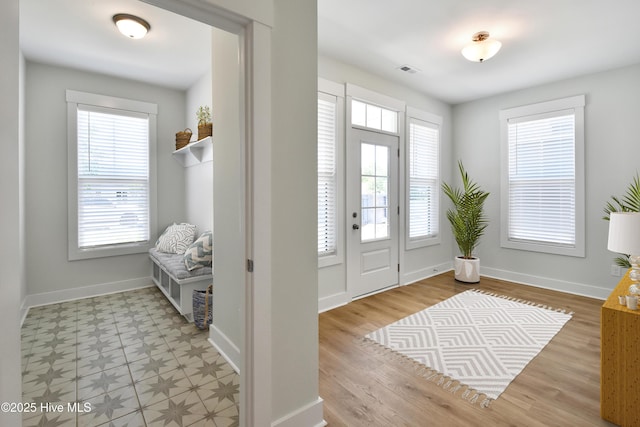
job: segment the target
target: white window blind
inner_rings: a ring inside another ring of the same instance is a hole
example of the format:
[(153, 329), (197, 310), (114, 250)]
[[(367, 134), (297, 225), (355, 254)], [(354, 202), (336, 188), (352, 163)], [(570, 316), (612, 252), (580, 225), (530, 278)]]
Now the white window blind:
[(336, 255), (337, 247), (337, 171), (336, 156), (337, 134), (337, 98), (320, 92), (318, 102), (318, 146), (317, 150), (318, 164), (318, 256)]
[(439, 163), (439, 125), (411, 118), (409, 125), (409, 235), (410, 240), (428, 238), (437, 236), (439, 232)]
[(579, 95), (570, 97), (500, 110), (501, 144), (501, 247), (561, 255), (585, 257), (585, 182), (584, 159), (584, 119), (585, 95)]
[(149, 241), (150, 235), (149, 118), (146, 114), (81, 105), (77, 107), (77, 184), (78, 248), (82, 249)]

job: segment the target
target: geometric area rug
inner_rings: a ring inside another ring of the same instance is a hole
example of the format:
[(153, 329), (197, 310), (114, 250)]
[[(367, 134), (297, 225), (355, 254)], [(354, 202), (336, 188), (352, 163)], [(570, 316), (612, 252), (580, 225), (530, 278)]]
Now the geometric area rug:
[(366, 335), (365, 341), (381, 352), (393, 352), (399, 359), (412, 364), (421, 375), (455, 394), (460, 391), (462, 398), (485, 407), (498, 397), (525, 367), (548, 343), (570, 318), (572, 314), (529, 302), (476, 290), (467, 290), (435, 305)]

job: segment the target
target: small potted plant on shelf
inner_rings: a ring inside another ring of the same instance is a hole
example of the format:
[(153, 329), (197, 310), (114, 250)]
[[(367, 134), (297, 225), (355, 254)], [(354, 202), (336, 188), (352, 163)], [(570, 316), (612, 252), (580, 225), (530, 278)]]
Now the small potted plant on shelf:
[(200, 106), (197, 111), (196, 115), (198, 120), (198, 141), (209, 136), (212, 136), (212, 119), (210, 110), (208, 106)]
[(454, 237), (462, 255), (455, 258), (454, 263), (455, 277), (456, 281), (467, 283), (476, 283), (480, 282), (479, 265), (480, 261), (478, 257), (474, 256), (473, 252), (488, 225), (488, 221), (483, 211), (483, 205), (489, 193), (481, 190), (478, 184), (472, 181), (465, 170), (460, 160), (458, 164), (462, 180), (463, 188), (454, 188), (445, 183), (442, 185), (443, 191), (453, 203), (453, 208), (447, 211), (447, 218), (451, 224)]

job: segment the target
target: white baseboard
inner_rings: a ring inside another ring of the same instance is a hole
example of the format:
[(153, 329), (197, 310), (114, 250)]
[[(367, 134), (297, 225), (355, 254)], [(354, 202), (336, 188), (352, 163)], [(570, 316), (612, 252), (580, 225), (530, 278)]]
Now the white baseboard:
[(79, 299), (127, 291), (154, 286), (151, 276), (122, 281), (99, 284), (37, 294), (27, 295), (23, 304), (27, 311), (32, 307), (57, 303)]
[(319, 313), (325, 312), (338, 307), (343, 306), (351, 302), (351, 298), (346, 291), (341, 293), (332, 295), (325, 297), (320, 298), (318, 304), (318, 309)]
[(423, 268), (413, 271), (404, 273), (401, 279), (401, 285), (406, 285), (417, 282), (424, 279), (438, 275), (444, 272), (449, 271), (453, 269), (453, 261), (443, 263)]
[(208, 340), (232, 367), (237, 374), (241, 373), (239, 368), (241, 360), (240, 351), (237, 345), (232, 342), (224, 333), (213, 324), (211, 324), (209, 331), (209, 338)]
[(27, 304), (27, 297), (25, 297), (22, 302), (20, 310), (20, 325), (21, 329), (27, 316), (29, 311), (29, 307), (25, 304)]
[(604, 300), (606, 300), (611, 292), (611, 289), (606, 289), (574, 282), (572, 282), (537, 276), (497, 269), (484, 267), (481, 266), (480, 270), (481, 276), (484, 276), (519, 283), (536, 287), (558, 291)]
[[(442, 273), (453, 269), (453, 261), (443, 263), (427, 267), (407, 273), (403, 274), (400, 280), (400, 286), (410, 284)], [(320, 298), (318, 304), (318, 311), (321, 313), (348, 304), (353, 300), (347, 292), (344, 292)], [(357, 299), (375, 294), (377, 291), (369, 294), (363, 295), (356, 298)], [(393, 288), (393, 286), (391, 287), (383, 289), (377, 292), (383, 292)]]
[(277, 420), (272, 422), (271, 427), (298, 427), (302, 426), (315, 427), (323, 427), (328, 424), (323, 419), (323, 401), (319, 396), (317, 400), (306, 405), (291, 413), (284, 416)]

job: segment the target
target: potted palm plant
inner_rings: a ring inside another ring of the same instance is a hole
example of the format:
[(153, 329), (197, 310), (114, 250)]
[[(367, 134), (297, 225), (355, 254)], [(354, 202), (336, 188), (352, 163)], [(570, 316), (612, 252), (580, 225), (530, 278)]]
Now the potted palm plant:
[(471, 180), (464, 168), (463, 164), (459, 160), (458, 165), (462, 180), (462, 189), (443, 183), (442, 187), (444, 194), (451, 200), (453, 207), (447, 210), (447, 217), (451, 225), (455, 240), (462, 254), (454, 259), (455, 280), (466, 283), (478, 283), (480, 279), (479, 268), (480, 259), (474, 256), (473, 252), (488, 225), (488, 221), (483, 210), (483, 205), (489, 193), (480, 189), (479, 185)]

